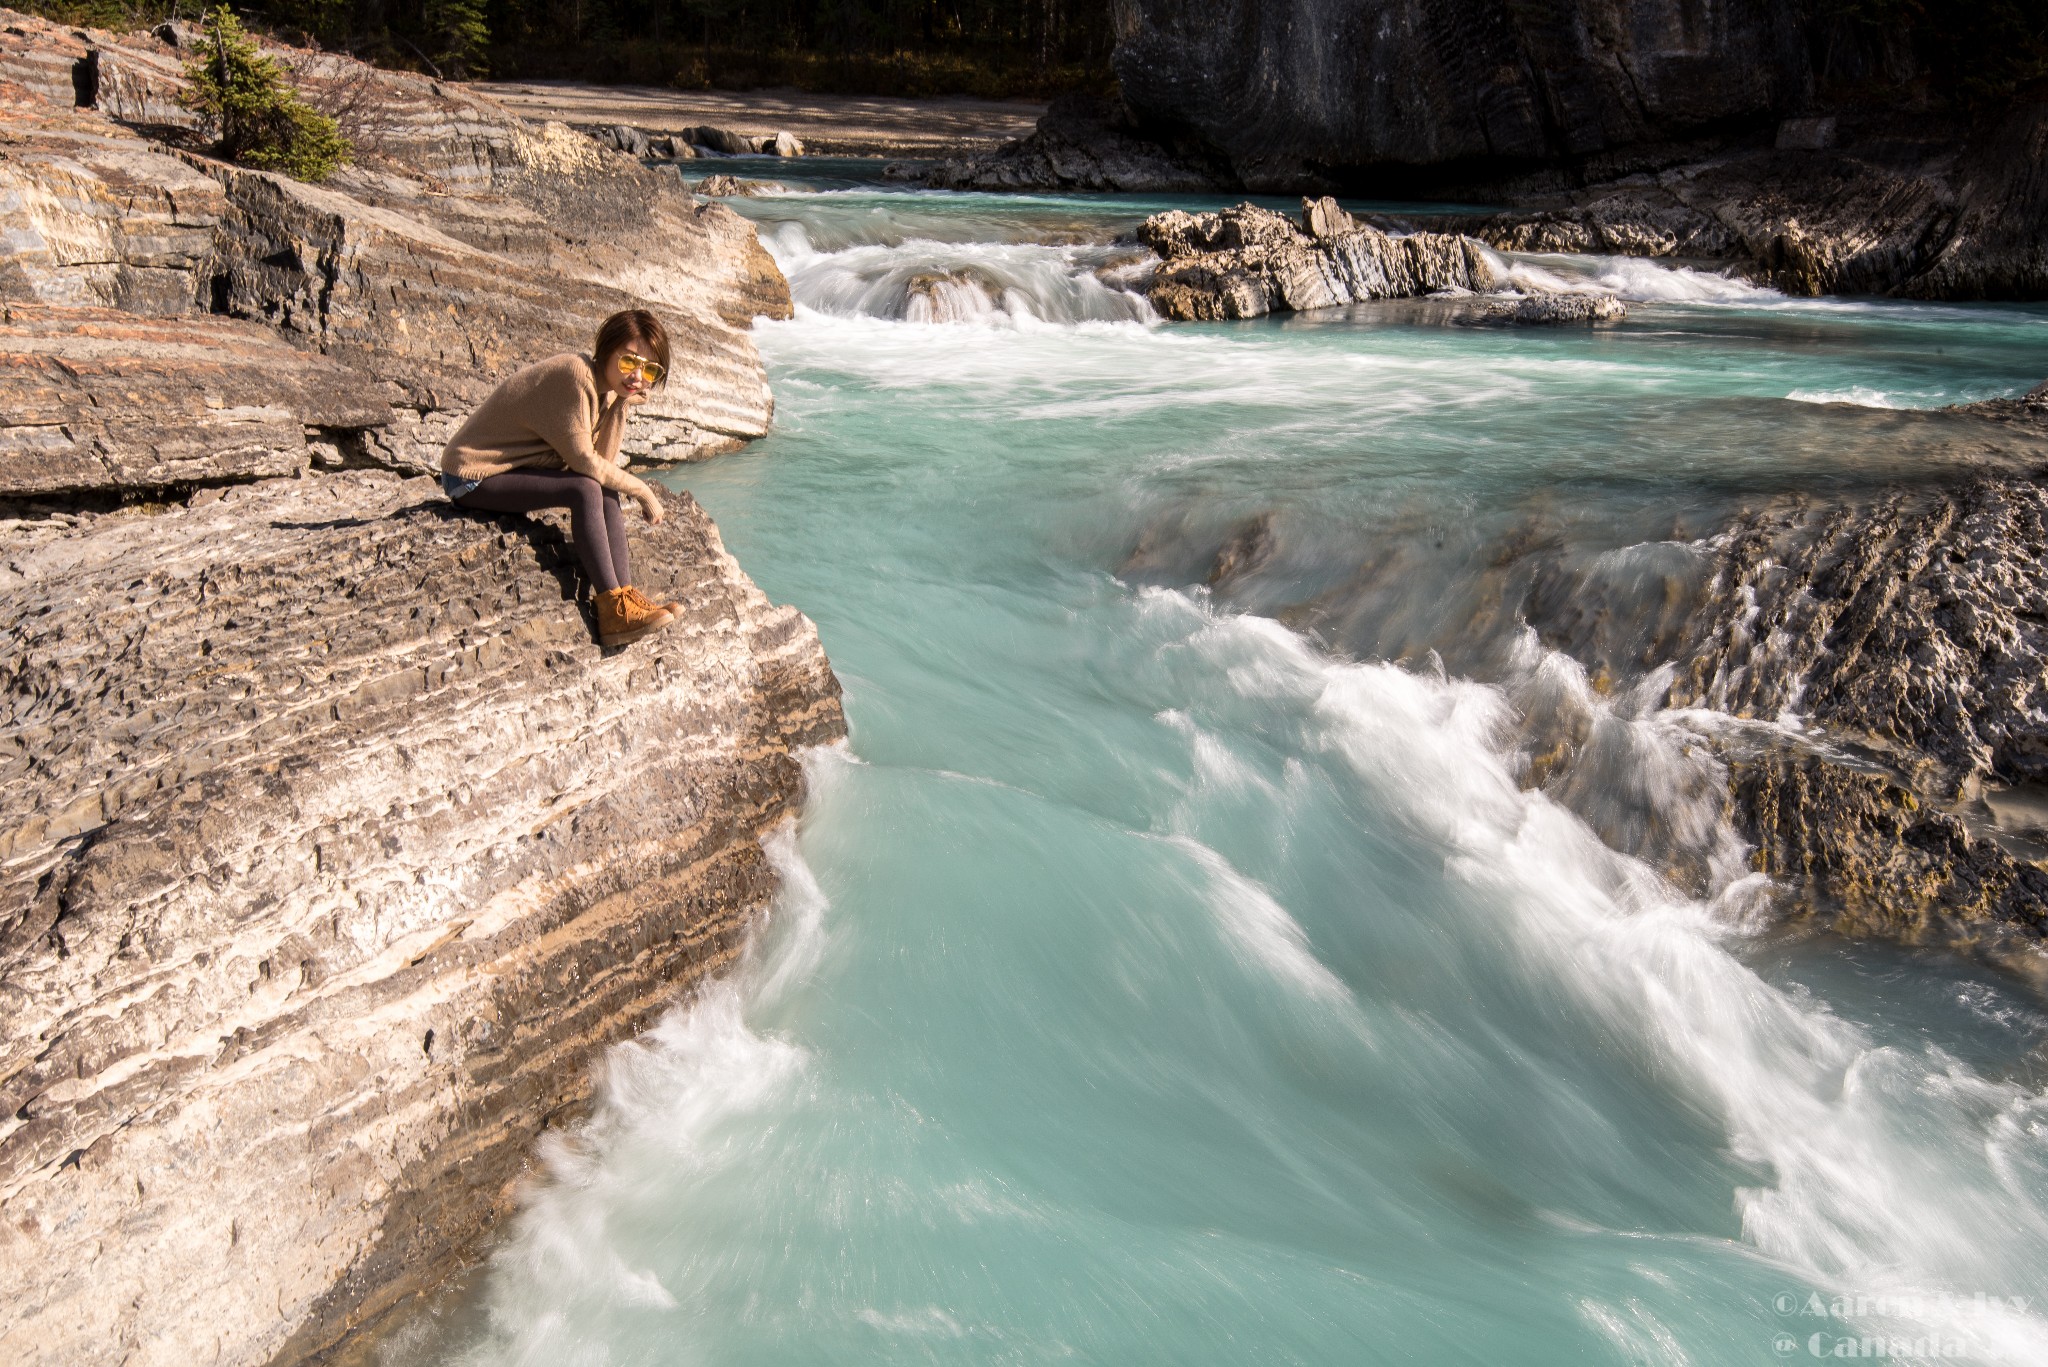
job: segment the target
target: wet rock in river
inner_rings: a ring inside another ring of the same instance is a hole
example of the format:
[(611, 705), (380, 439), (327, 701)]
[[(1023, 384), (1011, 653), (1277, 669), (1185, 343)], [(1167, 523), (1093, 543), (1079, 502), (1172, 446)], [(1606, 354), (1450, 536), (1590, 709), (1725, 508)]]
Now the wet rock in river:
[(1503, 325), (1595, 325), (1623, 321), (1627, 315), (1627, 306), (1613, 295), (1545, 293), (1508, 300), (1485, 300), (1469, 320), (1473, 323)]
[[(1397, 660), (1498, 682), (1514, 702), (1527, 782), (1576, 812), (1608, 841), (1698, 894), (1747, 869), (1767, 875), (1781, 908), (1857, 933), (2009, 950), (2048, 935), (2048, 585), (2048, 491), (2027, 471), (2048, 448), (2048, 386), (2032, 395), (1943, 413), (1886, 417), (1870, 440), (1932, 442), (1921, 481), (1771, 496), (1678, 520), (1616, 528), (1620, 541), (1588, 540), (1540, 499), (1511, 523), (1464, 529), (1390, 517), (1357, 549), (1317, 551), (1300, 532), (1280, 555), (1277, 513), (1225, 522), (1188, 507), (1156, 518), (1121, 571), (1152, 582), (1208, 583), (1236, 609), (1268, 612), (1346, 655)], [(1673, 751), (1654, 765), (1629, 748), (1654, 742)], [(1630, 723), (1662, 716), (1648, 732)]]
[(704, 177), (693, 186), (694, 192), (704, 197), (718, 198), (738, 196), (743, 197), (786, 192), (787, 187), (778, 182), (742, 178), (721, 173)]
[(1484, 247), (1473, 239), (1438, 233), (1418, 233), (1398, 238), (1354, 221), (1331, 201), (1304, 201), (1306, 228), (1273, 211), (1248, 203), (1211, 214), (1175, 210), (1152, 216), (1139, 228), (1139, 236), (1163, 258), (1146, 291), (1151, 303), (1164, 317), (1190, 321), (1257, 317), (1272, 312), (1324, 308), (1368, 300), (1406, 297), (1446, 290), (1473, 292), (1492, 289), (1496, 281)]

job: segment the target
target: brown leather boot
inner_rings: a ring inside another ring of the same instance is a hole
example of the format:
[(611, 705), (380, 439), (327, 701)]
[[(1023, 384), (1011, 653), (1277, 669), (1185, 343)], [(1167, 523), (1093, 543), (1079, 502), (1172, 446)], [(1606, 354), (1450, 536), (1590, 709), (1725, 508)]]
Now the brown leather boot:
[(643, 605), (631, 589), (621, 588), (609, 591), (601, 591), (595, 595), (598, 621), (598, 638), (601, 645), (608, 647), (626, 645), (669, 625), (676, 619), (668, 610)]
[(623, 591), (630, 595), (643, 608), (666, 611), (674, 618), (679, 620), (683, 614), (683, 604), (677, 601), (657, 602), (650, 599), (634, 586), (625, 586)]

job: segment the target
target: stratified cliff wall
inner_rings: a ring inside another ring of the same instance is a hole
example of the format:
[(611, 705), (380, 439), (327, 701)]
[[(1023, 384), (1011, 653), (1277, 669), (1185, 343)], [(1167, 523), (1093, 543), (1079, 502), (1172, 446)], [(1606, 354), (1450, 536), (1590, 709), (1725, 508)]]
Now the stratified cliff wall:
[(1971, 109), (1934, 95), (1914, 67), (1909, 34), (1790, 0), (1567, 0), (1543, 5), (1487, 0), (1117, 0), (1119, 98), (1057, 102), (1030, 137), (925, 172), (927, 184), (957, 189), (1240, 190), (1506, 205), (1485, 219), (1465, 214), (1387, 224), (1471, 233), (1502, 249), (1630, 254), (1719, 261), (1789, 294), (1878, 293), (1941, 299), (2048, 299), (2048, 103), (2028, 85)]
[(800, 799), (800, 749), (844, 736), (838, 688), (810, 622), (761, 595), (687, 494), (630, 532), (638, 585), (683, 607), (677, 624), (622, 651), (596, 646), (560, 520), (461, 514), (429, 475), (446, 432), (504, 372), (588, 341), (605, 314), (638, 303), (662, 312), (674, 338), (674, 382), (633, 423), (640, 455), (694, 460), (766, 432), (772, 407), (749, 320), (790, 310), (785, 283), (743, 219), (560, 125), (531, 125), (465, 91), (319, 54), (279, 50), (315, 99), (346, 117), (359, 161), (322, 187), (212, 160), (177, 100), (182, 39), (69, 30), (0, 10), (0, 624), (9, 646), (0, 664), (0, 1363), (289, 1365), (315, 1357), (457, 1267), (507, 1204), (536, 1136), (587, 1099), (590, 1060), (730, 959), (773, 885), (759, 842)]
[(1351, 168), (1471, 166), (1496, 172), (1578, 158), (1730, 127), (1768, 125), (1805, 105), (1814, 85), (1799, 7), (1781, 0), (1566, 0), (1540, 5), (1476, 0), (1117, 0), (1116, 70), (1126, 102), (1144, 122), (1192, 129), (1225, 153), (1248, 187), (1296, 188), (1303, 177)]
[(843, 735), (835, 684), (809, 621), (767, 601), (723, 551), (710, 520), (684, 495), (659, 527), (634, 527), (634, 562), (648, 593), (686, 605), (682, 622), (628, 650), (600, 650), (569, 593), (576, 562), (551, 524), (457, 513), (430, 480), (368, 470), (264, 480), (175, 507), (12, 525), (0, 599), (12, 653), (0, 678), (0, 771), (6, 815), (0, 858), (0, 1358), (15, 1364), (290, 1362), (444, 1275), (501, 1210), (540, 1130), (585, 1099), (593, 1051), (642, 1027), (692, 981), (728, 962), (772, 885), (759, 838), (795, 810), (799, 748)]

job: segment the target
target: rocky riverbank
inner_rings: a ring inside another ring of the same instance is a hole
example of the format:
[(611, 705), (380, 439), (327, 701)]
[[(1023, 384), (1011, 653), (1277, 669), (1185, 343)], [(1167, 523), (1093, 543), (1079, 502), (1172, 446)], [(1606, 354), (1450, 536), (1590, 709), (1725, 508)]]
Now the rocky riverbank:
[(1781, 0), (1739, 6), (1707, 23), (1675, 0), (1629, 6), (1625, 14), (1590, 0), (1538, 9), (1485, 0), (1350, 4), (1319, 0), (1230, 0), (1195, 17), (1159, 0), (1131, 0), (1119, 25), (1116, 99), (1056, 104), (1028, 137), (930, 171), (929, 184), (978, 189), (1210, 190), (1460, 201), (1506, 209), (1384, 225), (1468, 232), (1502, 249), (1650, 255), (1722, 263), (1791, 294), (1877, 293), (1929, 299), (2048, 298), (2048, 178), (2048, 104), (2026, 91), (1971, 111), (1928, 99), (1901, 36)]
[(749, 320), (788, 314), (787, 287), (744, 220), (562, 125), (535, 125), (461, 89), (313, 53), (280, 53), (357, 143), (358, 162), (321, 187), (210, 160), (180, 104), (177, 38), (118, 37), (0, 12), (0, 601), (11, 649), (0, 691), (0, 1355), (15, 1363), (291, 1363), (315, 1357), (460, 1265), (509, 1202), (532, 1143), (588, 1097), (589, 1060), (730, 959), (773, 884), (759, 842), (799, 798), (799, 749), (844, 735), (836, 684), (809, 621), (761, 596), (688, 496), (671, 494), (665, 523), (631, 528), (644, 588), (686, 606), (679, 625), (624, 652), (595, 647), (561, 529), (554, 521), (454, 515), (426, 472), (450, 426), (509, 368), (586, 342), (607, 312), (638, 304), (662, 311), (675, 337), (674, 383), (636, 427), (639, 457), (695, 460), (766, 432), (772, 408)]

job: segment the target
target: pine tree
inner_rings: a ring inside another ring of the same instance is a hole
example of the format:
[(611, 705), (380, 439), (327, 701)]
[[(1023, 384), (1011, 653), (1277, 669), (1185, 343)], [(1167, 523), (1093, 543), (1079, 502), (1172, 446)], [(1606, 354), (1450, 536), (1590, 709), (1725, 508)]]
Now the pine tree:
[(475, 79), (488, 74), (489, 27), (487, 23), (485, 0), (428, 0), (425, 15), (428, 27), (439, 47), (433, 59), (446, 75), (455, 79)]
[(217, 153), (225, 159), (309, 181), (322, 181), (352, 157), (352, 149), (332, 119), (309, 106), (293, 88), (289, 72), (281, 62), (264, 54), (225, 4), (210, 11), (185, 73), (190, 84), (185, 104), (210, 118), (218, 128)]

